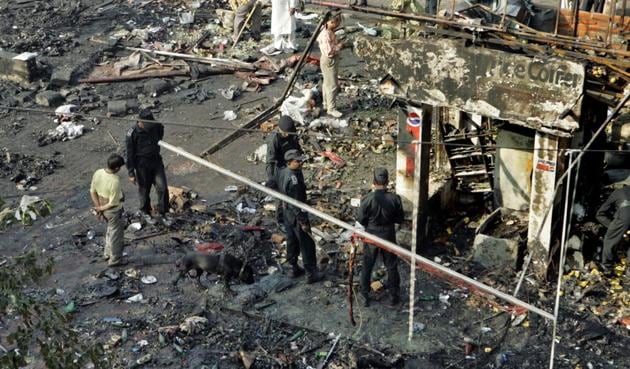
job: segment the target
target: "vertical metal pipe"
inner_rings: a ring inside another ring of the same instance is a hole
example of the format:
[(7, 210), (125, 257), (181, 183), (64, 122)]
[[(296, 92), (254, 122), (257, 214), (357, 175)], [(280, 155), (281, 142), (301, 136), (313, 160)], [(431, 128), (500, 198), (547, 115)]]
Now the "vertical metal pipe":
[[(573, 37), (577, 37), (577, 33), (579, 18), (579, 1), (581, 0), (572, 0), (574, 1), (573, 8), (573, 23), (574, 21), (573, 30)], [(587, 0), (583, 0), (581, 1), (585, 1)]]
[(612, 36), (612, 29), (615, 15), (616, 5), (616, 0), (612, 0), (611, 4), (611, 8), (610, 10), (608, 27), (605, 39), (606, 46), (610, 45), (611, 40)]
[(554, 316), (551, 345), (549, 369), (553, 369), (555, 356), (555, 348), (560, 299), (562, 280), (566, 250), (567, 229), (570, 223), (570, 216), (568, 213), (570, 194), (571, 180), (571, 173), (573, 165), (573, 151), (569, 151), (569, 166), (568, 168), (569, 172), (565, 186), (566, 186), (565, 197), (564, 212), (560, 253), (559, 268), (558, 273), (554, 312)]
[(562, 5), (562, 0), (558, 0), (558, 5), (556, 10), (557, 10), (555, 26), (554, 33), (554, 35), (557, 35), (558, 33), (559, 24), (561, 7)]
[(626, 0), (623, 0), (622, 12), (621, 17), (621, 28), (622, 32), (625, 31), (625, 22), (626, 4)]

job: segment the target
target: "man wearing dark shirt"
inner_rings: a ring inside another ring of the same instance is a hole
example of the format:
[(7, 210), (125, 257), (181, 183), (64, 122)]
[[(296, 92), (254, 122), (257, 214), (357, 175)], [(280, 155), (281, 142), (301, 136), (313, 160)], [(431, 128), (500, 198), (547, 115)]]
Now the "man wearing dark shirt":
[[(307, 275), (307, 283), (310, 284), (323, 280), (323, 275), (317, 268), (315, 243), (311, 236), (310, 224), (307, 213), (299, 208), (289, 204), (284, 204), (284, 222), (286, 229), (287, 255), (287, 260), (292, 267), (292, 277), (296, 278), (304, 274), (305, 268)], [(301, 153), (297, 150), (293, 149), (286, 152), (284, 158), (287, 164), (279, 176), (279, 190), (286, 195), (303, 203), (307, 202), (306, 191), (306, 187), (301, 168), (302, 163), (304, 159)], [(298, 255), (302, 254), (304, 269), (298, 265)]]
[(147, 215), (151, 215), (150, 193), (151, 187), (155, 186), (158, 201), (157, 210), (163, 218), (168, 211), (169, 201), (165, 171), (158, 143), (164, 137), (164, 128), (162, 124), (153, 122), (154, 118), (152, 112), (147, 109), (142, 109), (139, 114), (139, 119), (136, 125), (128, 131), (126, 141), (128, 174), (131, 182), (138, 185), (140, 200), (140, 210)]
[[(377, 167), (374, 171), (373, 190), (361, 200), (358, 217), (359, 223), (363, 225), (368, 232), (386, 240), (396, 243), (396, 235), (395, 224), (403, 223), (404, 213), (400, 196), (387, 192), (387, 185), (389, 181), (387, 169)], [(365, 307), (369, 306), (370, 300), (369, 294), (372, 270), (377, 258), (381, 254), (388, 273), (387, 289), (389, 293), (388, 305), (395, 306), (401, 302), (399, 294), (400, 276), (397, 268), (398, 262), (397, 256), (369, 243), (364, 243), (363, 264), (360, 287)]]
[[(288, 116), (282, 116), (278, 124), (279, 132), (272, 132), (267, 138), (267, 150), (266, 167), (267, 179), (266, 186), (272, 189), (278, 190), (279, 181), (278, 177), (281, 170), (285, 168), (287, 164), (284, 157), (285, 153), (290, 150), (297, 150), (299, 153), (303, 152), (299, 143), (298, 137), (296, 134), (296, 128), (293, 119)], [(278, 201), (277, 206), (277, 220), (280, 225), (283, 225), (283, 212), (282, 207)]]
[[(630, 224), (630, 186), (625, 186), (622, 188), (615, 190), (597, 212), (596, 217), (600, 223), (607, 227), (607, 231), (604, 238), (602, 253), (602, 264), (607, 267), (610, 267), (614, 257), (613, 251), (621, 242)], [(614, 207), (614, 215), (612, 219), (608, 215)], [(628, 259), (630, 262), (630, 249), (628, 249)]]

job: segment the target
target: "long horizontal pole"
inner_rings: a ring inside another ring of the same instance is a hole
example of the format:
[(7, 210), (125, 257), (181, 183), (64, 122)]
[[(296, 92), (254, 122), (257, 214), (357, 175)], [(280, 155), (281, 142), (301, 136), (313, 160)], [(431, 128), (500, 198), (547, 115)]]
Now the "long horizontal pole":
[(518, 306), (552, 321), (554, 320), (554, 316), (550, 313), (505, 293), (465, 276), (419, 255), (413, 256), (410, 251), (403, 248), (391, 242), (376, 236), (323, 212), (276, 191), (270, 189), (258, 183), (190, 153), (180, 148), (163, 141), (159, 141), (159, 145), (165, 149), (175, 153), (219, 173), (249, 186), (270, 196), (292, 205), (322, 219), (354, 233), (364, 238), (374, 242), (380, 247), (386, 250), (415, 261), (417, 266), (422, 266), (437, 270), (451, 278), (456, 279), (481, 291), (495, 296), (513, 305)]
[(251, 71), (255, 71), (256, 69), (252, 64), (235, 59), (230, 59), (206, 57), (192, 54), (186, 54), (141, 48), (131, 47), (123, 47), (123, 49), (131, 51), (138, 51), (158, 55), (184, 59), (202, 63), (216, 65), (236, 69), (242, 69)]
[[(609, 53), (613, 56), (629, 56), (630, 52), (622, 50), (617, 50), (605, 47), (604, 43), (587, 42), (569, 36), (557, 35), (550, 33), (530, 29), (525, 31), (511, 30), (505, 30), (493, 25), (475, 25), (475, 29), (482, 29), (485, 31), (505, 33), (522, 37), (535, 42), (560, 44), (566, 47), (577, 47), (596, 51)], [(371, 6), (357, 6), (330, 1), (314, 0), (306, 0), (305, 3), (316, 6), (338, 9), (343, 9), (355, 12), (378, 15), (388, 17), (393, 17), (401, 19), (442, 24), (460, 28), (468, 27), (469, 25), (460, 23), (456, 20), (427, 15), (403, 13)], [(588, 57), (588, 54), (584, 53), (583, 57)], [(616, 61), (612, 57), (610, 61)], [(493, 42), (489, 39), (484, 41)]]

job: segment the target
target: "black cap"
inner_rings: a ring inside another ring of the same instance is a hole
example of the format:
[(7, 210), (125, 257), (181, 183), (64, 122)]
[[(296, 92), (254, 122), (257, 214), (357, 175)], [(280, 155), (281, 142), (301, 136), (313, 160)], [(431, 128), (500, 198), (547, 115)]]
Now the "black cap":
[(385, 185), (389, 182), (389, 177), (387, 169), (383, 168), (375, 168), (374, 171), (374, 183), (380, 185)]
[(284, 157), (285, 161), (296, 160), (300, 161), (304, 161), (305, 159), (301, 152), (295, 149), (292, 149), (285, 152)]
[(294, 121), (291, 117), (284, 115), (280, 118), (278, 126), (284, 132), (291, 133), (295, 133), (296, 129)]
[(154, 120), (154, 117), (152, 112), (148, 109), (141, 109), (139, 112), (138, 116), (139, 120), (144, 120), (142, 121), (149, 120)]

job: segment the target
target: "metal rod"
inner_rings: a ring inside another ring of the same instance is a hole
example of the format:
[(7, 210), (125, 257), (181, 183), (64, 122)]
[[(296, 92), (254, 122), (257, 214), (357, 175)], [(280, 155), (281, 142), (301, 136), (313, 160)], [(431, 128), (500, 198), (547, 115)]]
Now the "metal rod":
[(621, 18), (621, 31), (624, 32), (625, 32), (625, 21), (626, 5), (626, 0), (623, 0), (623, 4)]
[[(273, 117), (278, 111), (283, 103), (290, 94), (295, 84), (295, 82), (305, 63), (323, 26), (331, 16), (331, 12), (327, 12), (320, 21), (315, 31), (312, 35), (295, 68), (283, 93), (279, 100), (272, 106), (255, 117), (247, 123), (240, 128), (253, 129)], [(223, 138), (218, 142), (205, 149), (201, 154), (201, 156), (205, 156), (210, 155), (221, 149), (241, 136), (245, 134), (246, 130), (236, 130)]]
[(297, 76), (306, 62), (307, 59), (316, 41), (318, 36), (322, 30), (326, 23), (330, 18), (332, 14), (329, 10), (324, 15), (317, 26), (310, 39), (296, 66), (282, 95), (279, 104), (280, 104), (289, 96), (297, 79)]
[(615, 14), (616, 6), (616, 0), (612, 0), (611, 4), (611, 8), (609, 18), (608, 26), (606, 36), (605, 38), (606, 46), (610, 45), (610, 43), (612, 36), (612, 31)]
[(573, 37), (577, 37), (577, 33), (579, 18), (579, 1), (581, 0), (573, 0), (573, 23), (574, 21), (573, 30)]
[[(409, 305), (408, 328), (408, 341), (413, 340), (414, 311), (415, 297), (416, 267), (416, 260), (418, 241), (420, 238), (418, 234), (420, 226), (420, 202), (418, 198), (421, 191), (421, 184), (422, 176), (420, 175), (422, 168), (422, 161), (423, 157), (421, 147), (419, 146), (415, 146), (414, 175), (414, 193), (415, 191), (412, 213), (412, 238), (411, 249), (409, 289)], [(425, 119), (426, 115), (424, 112), (420, 115)], [(424, 121), (420, 124), (425, 125), (429, 122)], [(420, 139), (426, 139), (426, 137), (421, 136)]]
[[(276, 191), (270, 189), (258, 183), (201, 158), (190, 153), (180, 148), (163, 141), (159, 141), (159, 145), (165, 149), (175, 153), (219, 173), (251, 187), (256, 190), (294, 206), (340, 227), (353, 232), (362, 237), (371, 240), (377, 244), (377, 246), (411, 260), (411, 252), (391, 242), (376, 236), (312, 207)], [(445, 275), (458, 280), (481, 291), (495, 296), (509, 303), (523, 308), (550, 320), (554, 319), (552, 314), (539, 308), (477, 281), (443, 266), (417, 254), (416, 259), (416, 265), (431, 268), (439, 271)]]
[[(558, 318), (560, 303), (560, 297), (566, 250), (567, 229), (570, 222), (570, 215), (568, 214), (571, 180), (570, 172), (566, 182), (566, 192), (564, 204), (564, 213), (563, 217), (561, 241), (559, 267), (558, 272), (554, 310), (554, 316), (550, 354), (550, 358), (549, 369), (553, 369), (555, 356), (555, 348)], [(569, 152), (569, 173), (572, 169), (573, 161), (573, 152)]]
[[(566, 47), (576, 47), (609, 53), (614, 56), (630, 56), (630, 51), (609, 49), (597, 45), (597, 43), (580, 40), (570, 36), (556, 35), (546, 32), (538, 31), (531, 29), (527, 31), (521, 31), (514, 29), (507, 31), (495, 26), (479, 25), (475, 25), (475, 28), (491, 31), (508, 33), (514, 35), (533, 41), (543, 43), (555, 43), (560, 44)], [(335, 8), (370, 14), (388, 16), (403, 19), (435, 23), (449, 25), (456, 27), (463, 28), (467, 26), (456, 21), (447, 19), (430, 16), (414, 14), (409, 14), (372, 7), (363, 6), (361, 7), (333, 2), (314, 0), (305, 0), (306, 3), (318, 6)], [(483, 41), (493, 42), (489, 39)]]
[(131, 47), (122, 47), (123, 49), (133, 51), (139, 51), (157, 55), (168, 56), (208, 64), (217, 65), (230, 68), (247, 70), (251, 71), (255, 71), (256, 69), (252, 64), (235, 59), (229, 59), (206, 57), (198, 56), (200, 55), (178, 53), (163, 51)]
[(562, 3), (563, 0), (558, 0), (557, 12), (556, 16), (554, 34), (552, 35), (557, 36), (558, 32), (560, 16), (561, 11)]

